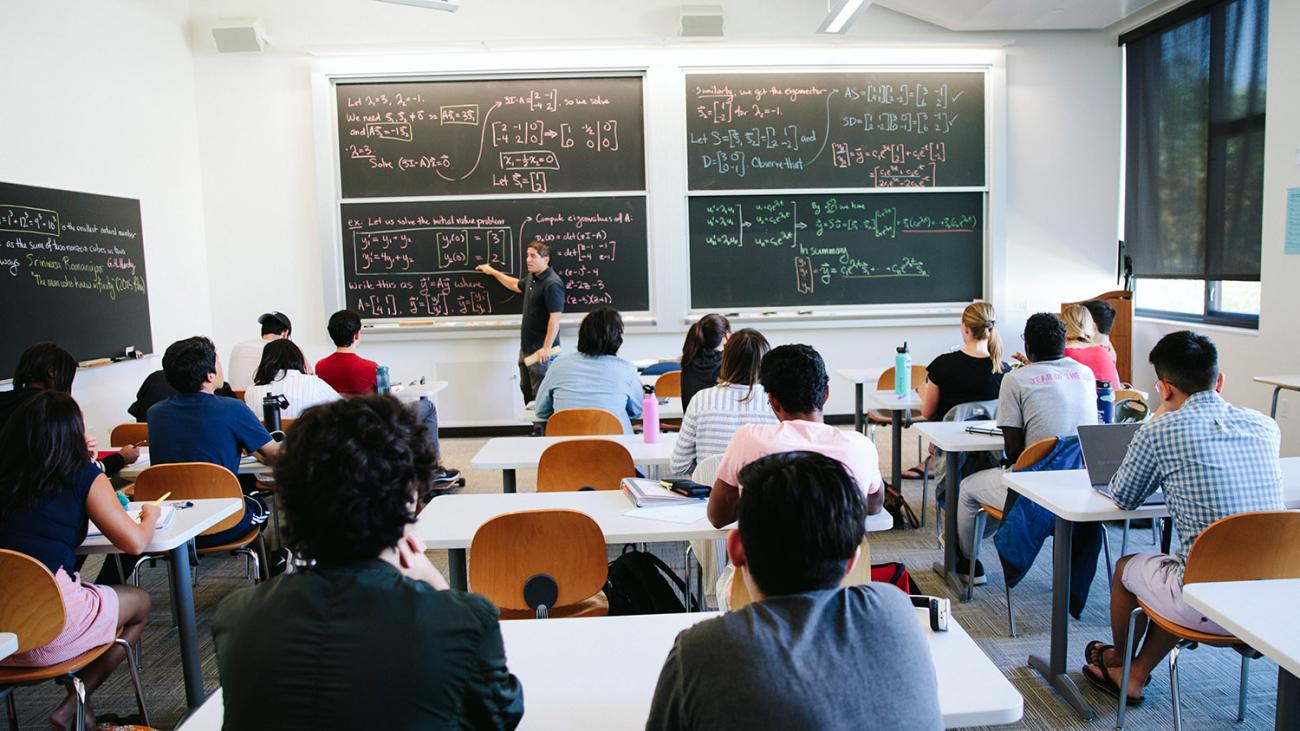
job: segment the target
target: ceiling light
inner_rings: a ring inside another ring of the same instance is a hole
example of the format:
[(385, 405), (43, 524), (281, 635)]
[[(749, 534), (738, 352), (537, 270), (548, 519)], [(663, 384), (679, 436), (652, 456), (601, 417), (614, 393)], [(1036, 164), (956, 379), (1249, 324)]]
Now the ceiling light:
[(835, 34), (844, 33), (860, 13), (870, 4), (871, 0), (836, 0), (835, 5), (829, 12), (819, 29), (817, 33)]

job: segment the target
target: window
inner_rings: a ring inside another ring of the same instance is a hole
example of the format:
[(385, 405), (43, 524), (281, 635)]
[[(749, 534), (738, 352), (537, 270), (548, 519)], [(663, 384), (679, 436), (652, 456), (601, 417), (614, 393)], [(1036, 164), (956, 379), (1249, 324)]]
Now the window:
[(1119, 38), (1126, 51), (1126, 119), (1124, 239), (1137, 281), (1135, 300), (1139, 313), (1250, 327), (1258, 325), (1268, 6), (1267, 0), (1196, 0)]

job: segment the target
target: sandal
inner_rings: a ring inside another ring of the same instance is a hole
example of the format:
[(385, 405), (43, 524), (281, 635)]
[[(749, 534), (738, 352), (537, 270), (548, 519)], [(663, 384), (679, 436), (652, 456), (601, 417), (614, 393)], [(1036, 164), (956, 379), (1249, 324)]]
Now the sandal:
[(1107, 650), (1115, 649), (1113, 645), (1104, 643), (1098, 640), (1093, 640), (1086, 644), (1084, 651), (1085, 663), (1088, 665), (1094, 665), (1100, 667), (1104, 667), (1103, 660), (1104, 655)]
[(900, 474), (901, 478), (906, 479), (919, 480), (925, 477), (933, 477), (932, 473), (925, 469), (925, 465), (922, 463), (915, 467), (913, 467), (903, 470)]
[[(1127, 706), (1132, 707), (1141, 706), (1145, 700), (1145, 696), (1134, 697), (1123, 694), (1118, 686), (1111, 678), (1106, 670), (1096, 665), (1087, 665), (1082, 668), (1083, 674), (1094, 687), (1117, 699), (1123, 698)], [(1090, 671), (1089, 668), (1097, 668), (1102, 672), (1099, 676)]]

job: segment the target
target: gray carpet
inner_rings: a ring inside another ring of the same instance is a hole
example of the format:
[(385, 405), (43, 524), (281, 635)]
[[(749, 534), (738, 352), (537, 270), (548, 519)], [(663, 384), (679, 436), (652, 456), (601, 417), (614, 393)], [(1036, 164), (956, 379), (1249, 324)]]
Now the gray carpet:
[[(990, 566), (989, 584), (977, 588), (972, 602), (954, 605), (954, 616), (1024, 696), (1024, 721), (1010, 728), (1049, 729), (1105, 729), (1114, 727), (1115, 701), (1095, 690), (1080, 676), (1082, 649), (1089, 639), (1109, 639), (1106, 576), (1101, 567), (1083, 618), (1070, 624), (1070, 664), (1073, 676), (1098, 715), (1092, 722), (1083, 722), (1025, 663), (1027, 655), (1048, 653), (1051, 545), (1049, 541), (1029, 575), (1013, 590), (1019, 637), (1008, 638), (1002, 578), (994, 560), (984, 562)], [(1183, 727), (1190, 730), (1225, 728), (1273, 729), (1277, 667), (1265, 658), (1252, 662), (1246, 723), (1234, 724), (1240, 657), (1231, 650), (1203, 648), (1183, 654), (1180, 666)], [(171, 729), (185, 710), (178, 646), (171, 620), (165, 565), (144, 571), (144, 584), (153, 598), (153, 612), (143, 640), (143, 681), (154, 726)], [(933, 534), (933, 512), (929, 513), (925, 530), (872, 534), (872, 557), (875, 562), (902, 561), (925, 592), (943, 594), (942, 582), (928, 567), (942, 556)], [(210, 691), (219, 685), (208, 622), (214, 605), (230, 591), (244, 585), (242, 558), (204, 558), (196, 594), (205, 683)], [(1128, 714), (1128, 729), (1166, 729), (1172, 726), (1168, 673), (1161, 669), (1147, 690), (1147, 703)], [(464, 470), (471, 492), (495, 492), (501, 490), (500, 472), (470, 470), (469, 463), (483, 439), (446, 439), (442, 447), (446, 463)], [(62, 699), (62, 690), (51, 684), (17, 691), (21, 729), (45, 729), (47, 713)], [(121, 667), (92, 698), (97, 713), (134, 713), (128, 673)], [(652, 545), (655, 552), (680, 571), (685, 544)], [(1149, 550), (1150, 531), (1135, 531), (1129, 550)], [(889, 431), (880, 430), (877, 441), (884, 467), (888, 465)], [(914, 507), (919, 505), (920, 482), (907, 481), (903, 489)], [(916, 463), (915, 438), (904, 435), (904, 461)], [(535, 472), (519, 471), (519, 489), (526, 492), (535, 486)], [(430, 555), (445, 572), (446, 552), (434, 551)], [(99, 559), (91, 558), (84, 573), (92, 577), (97, 573)], [(1112, 533), (1112, 554), (1119, 555), (1119, 531)], [(992, 542), (985, 542), (983, 552), (992, 556)]]

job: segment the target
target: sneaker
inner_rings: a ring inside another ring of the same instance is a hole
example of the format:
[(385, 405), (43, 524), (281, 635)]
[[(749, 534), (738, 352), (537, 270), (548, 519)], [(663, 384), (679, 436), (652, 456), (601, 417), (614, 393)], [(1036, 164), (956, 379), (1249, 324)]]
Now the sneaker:
[[(963, 556), (958, 556), (957, 563), (957, 572), (964, 582), (970, 576), (970, 560)], [(978, 561), (975, 562), (974, 585), (983, 585), (987, 583), (982, 562)]]
[(441, 486), (456, 482), (461, 478), (461, 471), (453, 469), (440, 469), (435, 471), (432, 482), (433, 486)]

